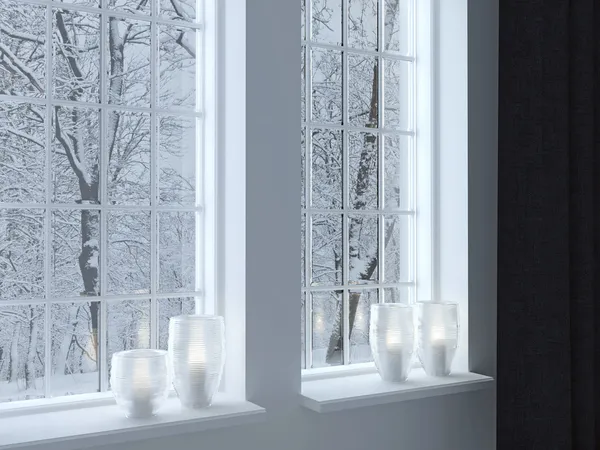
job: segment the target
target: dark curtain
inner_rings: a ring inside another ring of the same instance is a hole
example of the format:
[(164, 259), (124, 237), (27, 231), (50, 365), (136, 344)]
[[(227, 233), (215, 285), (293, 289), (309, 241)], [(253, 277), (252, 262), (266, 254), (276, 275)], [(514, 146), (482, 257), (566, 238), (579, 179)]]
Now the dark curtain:
[(498, 345), (498, 450), (600, 449), (600, 68), (600, 0), (507, 0), (500, 0), (499, 145)]

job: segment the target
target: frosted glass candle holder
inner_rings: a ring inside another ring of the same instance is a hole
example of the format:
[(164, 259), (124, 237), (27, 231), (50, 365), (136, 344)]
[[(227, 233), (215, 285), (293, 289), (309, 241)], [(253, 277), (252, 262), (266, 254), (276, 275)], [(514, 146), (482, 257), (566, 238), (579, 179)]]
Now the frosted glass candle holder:
[(414, 328), (414, 316), (413, 307), (402, 304), (371, 304), (370, 325), (369, 337), (371, 349), (375, 364), (382, 379), (389, 382), (401, 382), (406, 380), (411, 369), (413, 359), (415, 335)]
[(183, 315), (170, 318), (168, 347), (169, 357), (173, 375), (173, 385), (184, 408), (196, 409), (210, 406), (213, 396), (217, 392), (222, 376), (225, 360), (225, 354), (224, 321), (223, 317), (203, 315)]
[(110, 382), (112, 391), (118, 405), (125, 410), (126, 416), (132, 418), (143, 418), (153, 416), (167, 399), (170, 386), (170, 381), (167, 352), (162, 350), (138, 349), (115, 353), (112, 358)]
[(454, 303), (423, 302), (418, 304), (418, 356), (427, 375), (437, 377), (448, 376), (451, 372), (451, 368), (458, 344), (458, 305)]

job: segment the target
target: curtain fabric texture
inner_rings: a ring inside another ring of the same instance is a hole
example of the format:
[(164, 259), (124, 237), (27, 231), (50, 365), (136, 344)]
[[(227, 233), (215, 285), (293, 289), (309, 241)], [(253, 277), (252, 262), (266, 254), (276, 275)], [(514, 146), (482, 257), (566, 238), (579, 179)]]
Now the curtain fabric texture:
[(592, 0), (551, 1), (533, 0), (500, 0), (499, 147), (498, 348), (498, 450), (600, 449), (600, 71), (600, 2)]

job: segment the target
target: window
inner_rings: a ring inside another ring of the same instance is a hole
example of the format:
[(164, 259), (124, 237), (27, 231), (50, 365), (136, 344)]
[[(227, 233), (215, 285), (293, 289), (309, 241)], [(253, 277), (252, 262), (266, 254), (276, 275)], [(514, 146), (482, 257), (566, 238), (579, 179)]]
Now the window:
[(417, 194), (416, 145), (415, 6), (412, 0), (302, 0), (302, 47), (301, 51), (302, 107), (301, 147), (302, 151), (302, 303), (302, 367), (306, 369), (371, 362), (368, 338), (370, 304), (381, 302), (414, 302), (416, 298)]
[(108, 391), (111, 354), (130, 348), (166, 348), (168, 319), (174, 315), (212, 309), (212, 270), (214, 158), (210, 153), (212, 110), (206, 108), (205, 92), (210, 92), (211, 71), (206, 69), (205, 41), (201, 33), (202, 9), (198, 0), (0, 0), (0, 402)]

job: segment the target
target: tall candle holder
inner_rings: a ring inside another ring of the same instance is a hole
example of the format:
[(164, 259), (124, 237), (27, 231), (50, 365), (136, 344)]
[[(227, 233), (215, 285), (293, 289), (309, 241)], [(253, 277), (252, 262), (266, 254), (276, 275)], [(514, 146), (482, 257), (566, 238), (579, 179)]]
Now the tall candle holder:
[(418, 303), (418, 356), (427, 375), (437, 377), (448, 376), (451, 372), (451, 368), (458, 344), (458, 305), (454, 303), (428, 302)]
[(168, 347), (170, 362), (173, 374), (173, 384), (183, 406), (187, 408), (196, 409), (210, 406), (213, 397), (218, 389), (223, 371), (225, 359), (224, 317), (204, 315), (184, 315), (171, 318), (169, 324), (169, 334)]
[(413, 308), (407, 305), (394, 303), (371, 304), (370, 326), (369, 335), (372, 354), (378, 371), (382, 379), (389, 382), (401, 382), (406, 380), (411, 369), (414, 350), (414, 317)]
[(167, 352), (162, 350), (138, 349), (114, 353), (112, 358), (110, 382), (112, 391), (118, 405), (125, 410), (127, 418), (146, 418), (154, 415), (166, 400), (171, 385), (169, 373)]

